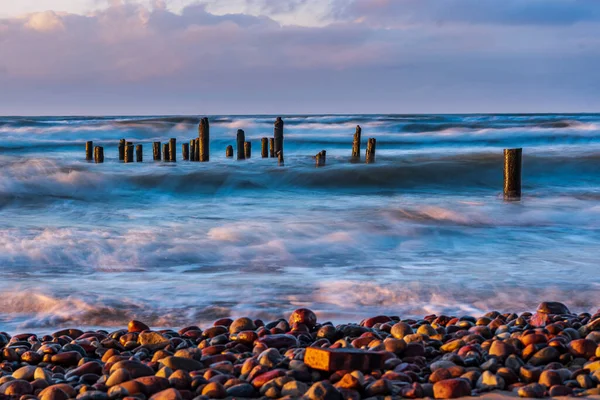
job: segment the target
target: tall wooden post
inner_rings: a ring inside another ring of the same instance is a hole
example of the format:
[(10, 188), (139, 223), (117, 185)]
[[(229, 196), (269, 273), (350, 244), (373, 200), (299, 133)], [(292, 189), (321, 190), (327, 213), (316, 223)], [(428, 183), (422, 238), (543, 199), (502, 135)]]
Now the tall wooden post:
[(226, 157), (229, 158), (233, 157), (233, 147), (232, 145), (228, 145), (226, 148)]
[(360, 160), (360, 156), (361, 136), (361, 131), (362, 133), (361, 126), (357, 125), (353, 140), (352, 153), (352, 158)]
[(133, 153), (134, 148), (133, 143), (129, 142), (126, 143), (125, 153), (125, 157), (124, 161), (125, 163), (129, 163), (134, 162)]
[(164, 143), (163, 146), (162, 152), (163, 154), (163, 161), (166, 162), (170, 161), (169, 143)]
[(91, 141), (87, 141), (86, 144), (85, 155), (86, 153), (86, 160), (90, 161), (91, 160), (94, 158), (94, 151), (93, 142)]
[(278, 154), (279, 152), (283, 152), (283, 139), (284, 123), (281, 117), (277, 117), (276, 121), (274, 125), (274, 141), (275, 153)]
[(199, 161), (204, 162), (209, 161), (209, 144), (210, 140), (209, 127), (209, 122), (207, 117), (201, 119), (199, 126), (199, 141), (200, 139), (199, 148), (200, 153), (199, 156)]
[(367, 143), (366, 158), (366, 163), (373, 163), (375, 162), (376, 144), (376, 139), (374, 138), (369, 138)]
[(143, 147), (140, 143), (140, 145), (136, 145), (136, 161), (139, 162), (143, 162)]
[(182, 159), (184, 160), (188, 160), (189, 158), (189, 144), (187, 143), (183, 143), (182, 146)]
[(120, 139), (118, 150), (119, 153), (118, 158), (119, 156), (119, 161), (124, 161), (125, 157), (125, 147), (126, 143), (125, 139)]
[(153, 160), (156, 161), (160, 161), (161, 159), (161, 152), (160, 154), (161, 148), (161, 142), (153, 142)]
[(169, 143), (169, 161), (174, 162), (176, 162), (176, 138), (170, 138)]
[(316, 162), (316, 166), (319, 167), (325, 166), (326, 162), (326, 150), (322, 150), (322, 151), (318, 153), (315, 157)]
[(195, 161), (195, 139), (191, 139), (189, 143), (189, 160), (191, 161)]
[(251, 157), (251, 142), (248, 141), (244, 143), (244, 154), (246, 159), (250, 159)]
[(99, 146), (96, 146), (94, 149), (94, 159), (95, 163), (103, 163), (104, 161), (104, 156), (103, 147)]
[(274, 158), (275, 156), (274, 138), (269, 138), (269, 154), (270, 158)]
[(244, 160), (245, 158), (245, 152), (244, 148), (245, 138), (245, 134), (243, 130), (239, 129), (237, 132), (236, 145), (237, 143), (237, 159), (240, 160)]
[(268, 142), (269, 142), (268, 138), (267, 137), (263, 137), (261, 140), (261, 154), (262, 158), (268, 158), (269, 154)]
[(504, 199), (510, 201), (519, 200), (521, 197), (522, 169), (522, 148), (517, 148), (513, 149), (504, 149)]

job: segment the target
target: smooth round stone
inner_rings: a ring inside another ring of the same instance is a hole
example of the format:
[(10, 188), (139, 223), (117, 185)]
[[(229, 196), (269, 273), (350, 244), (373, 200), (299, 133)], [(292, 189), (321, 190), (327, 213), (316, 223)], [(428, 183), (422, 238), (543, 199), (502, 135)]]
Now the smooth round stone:
[(105, 383), (107, 387), (112, 387), (132, 379), (130, 374), (128, 370), (124, 368), (120, 368), (120, 369), (115, 370), (109, 377)]
[(301, 308), (294, 311), (290, 316), (288, 322), (290, 326), (294, 326), (294, 324), (302, 324), (307, 326), (311, 330), (316, 326), (317, 322), (317, 318), (316, 314), (312, 311), (305, 308)]
[(392, 326), (391, 331), (392, 336), (397, 339), (403, 339), (405, 336), (410, 335), (414, 333), (412, 328), (407, 323), (403, 322), (398, 322)]
[(4, 394), (10, 396), (19, 396), (31, 394), (33, 393), (33, 388), (30, 383), (24, 380), (18, 380), (13, 378), (13, 379), (7, 382), (0, 385), (0, 394)]
[(162, 365), (168, 367), (174, 371), (179, 370), (184, 370), (189, 372), (196, 371), (200, 370), (204, 368), (204, 364), (198, 361), (192, 359), (170, 356), (165, 358), (160, 361)]
[(256, 330), (256, 327), (253, 320), (249, 318), (245, 317), (242, 317), (237, 319), (233, 321), (229, 327), (229, 333), (232, 334), (238, 333), (242, 331), (246, 331), (250, 330), (252, 331)]
[(165, 346), (170, 343), (168, 338), (159, 333), (155, 332), (141, 332), (138, 337), (138, 344), (145, 346), (159, 346), (163, 345)]
[(41, 392), (40, 391), (39, 398), (41, 400), (67, 400), (69, 399), (69, 395), (63, 390), (60, 387), (52, 386), (45, 389)]
[(515, 347), (505, 342), (498, 340), (492, 341), (492, 343), (488, 351), (488, 355), (497, 357), (501, 359), (505, 359), (509, 356), (516, 353), (517, 351)]
[(537, 312), (541, 313), (552, 314), (570, 314), (569, 310), (563, 303), (557, 302), (542, 302), (537, 308)]
[(467, 380), (462, 379), (458, 378), (459, 379), (450, 379), (444, 380), (437, 382), (433, 385), (433, 392), (434, 398), (439, 399), (446, 399), (464, 397), (471, 395), (471, 388)]
[(520, 397), (529, 398), (540, 398), (544, 397), (546, 389), (543, 385), (536, 383), (533, 383), (520, 387), (517, 392)]
[(503, 390), (505, 387), (505, 382), (503, 378), (489, 371), (484, 371), (481, 376), (478, 380), (476, 386), (479, 389), (487, 391), (490, 390)]
[(546, 347), (536, 352), (529, 360), (529, 363), (536, 366), (544, 365), (554, 361), (558, 360), (560, 356), (560, 352), (553, 347)]
[(456, 366), (456, 364), (450, 361), (442, 360), (434, 362), (430, 366), (430, 370), (433, 372), (439, 369), (447, 369)]
[(555, 385), (561, 385), (563, 382), (562, 378), (559, 373), (553, 370), (546, 370), (542, 371), (540, 376), (538, 382), (539, 383), (546, 386), (548, 388), (549, 388)]
[(38, 367), (32, 366), (25, 366), (18, 369), (12, 373), (13, 378), (19, 380), (31, 381), (34, 380), (35, 372), (37, 368)]
[(150, 397), (150, 400), (181, 400), (183, 399), (179, 391), (173, 388), (169, 388), (159, 392)]
[(217, 382), (209, 382), (202, 390), (202, 395), (217, 399), (225, 398), (227, 396), (227, 392), (223, 385)]
[(131, 320), (128, 324), (128, 332), (140, 332), (145, 331), (150, 329), (148, 325), (147, 325), (142, 322), (135, 320)]
[(577, 339), (569, 342), (567, 346), (570, 354), (571, 354), (575, 357), (580, 357), (588, 359), (594, 357), (596, 353), (597, 345), (594, 341), (586, 339)]
[(309, 389), (304, 396), (309, 400), (341, 400), (342, 397), (339, 391), (332, 385), (325, 381), (314, 383)]
[(305, 383), (297, 381), (291, 381), (284, 384), (281, 390), (281, 396), (291, 396), (294, 398), (298, 398), (304, 395), (308, 390), (308, 385)]
[(124, 360), (116, 363), (111, 366), (110, 371), (111, 375), (115, 371), (122, 368), (126, 369), (129, 373), (133, 379), (144, 376), (154, 375), (154, 370), (150, 367), (138, 361), (130, 360)]
[(552, 397), (567, 396), (571, 396), (573, 393), (573, 389), (569, 387), (561, 385), (554, 385), (556, 386), (552, 386), (549, 390), (549, 395)]
[(274, 348), (269, 348), (261, 353), (258, 357), (258, 363), (265, 366), (269, 368), (273, 368), (282, 361), (282, 357), (278, 350)]

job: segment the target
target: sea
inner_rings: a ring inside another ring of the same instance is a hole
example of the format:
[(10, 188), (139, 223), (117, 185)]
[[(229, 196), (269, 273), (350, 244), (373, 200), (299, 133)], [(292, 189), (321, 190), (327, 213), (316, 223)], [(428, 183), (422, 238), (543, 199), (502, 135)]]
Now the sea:
[[(210, 162), (182, 161), (180, 145), (198, 136), (199, 116), (0, 117), (0, 331), (15, 333), (26, 331), (49, 332), (60, 327), (94, 327), (112, 329), (123, 326), (131, 319), (139, 319), (155, 327), (180, 327), (192, 324), (208, 325), (217, 318), (246, 316), (268, 320), (284, 317), (299, 306), (314, 309), (320, 321), (353, 322), (378, 314), (417, 317), (433, 314), (478, 316), (488, 311), (513, 312), (533, 311), (543, 300), (564, 302), (572, 312), (595, 312), (600, 306), (600, 114), (475, 115), (283, 115), (285, 164), (280, 166), (275, 158), (260, 158), (260, 139), (273, 136), (275, 115), (210, 116)], [(521, 201), (503, 201), (503, 148), (523, 147), (523, 196)], [(224, 157), (226, 145), (234, 145), (238, 128), (252, 144), (252, 158), (242, 161)], [(152, 161), (152, 141), (166, 142), (176, 137), (178, 162)], [(143, 146), (143, 162), (125, 164), (118, 160), (118, 143), (121, 138)], [(85, 142), (90, 140), (104, 148), (105, 161), (101, 164), (85, 161)], [(354, 163), (350, 156), (356, 125), (362, 128), (361, 160)], [(367, 138), (377, 139), (375, 163), (366, 165), (364, 156)], [(314, 155), (326, 149), (326, 166), (316, 168)]]

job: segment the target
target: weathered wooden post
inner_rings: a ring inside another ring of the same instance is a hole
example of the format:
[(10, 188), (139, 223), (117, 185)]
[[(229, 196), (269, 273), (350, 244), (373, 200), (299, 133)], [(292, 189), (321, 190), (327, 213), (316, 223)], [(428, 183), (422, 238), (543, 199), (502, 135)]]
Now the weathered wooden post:
[(119, 152), (119, 161), (124, 161), (125, 157), (125, 147), (126, 143), (125, 139), (120, 139), (118, 150)]
[(197, 138), (195, 140), (195, 156), (194, 161), (198, 162), (199, 160), (200, 162), (200, 140), (201, 139)]
[(357, 125), (353, 140), (352, 153), (352, 158), (360, 160), (360, 154), (361, 138), (361, 134), (362, 130), (360, 126), (358, 125)]
[(126, 145), (125, 153), (125, 157), (124, 161), (125, 163), (129, 163), (134, 162), (133, 154), (134, 146), (132, 142), (127, 142)]
[(517, 148), (513, 149), (504, 149), (504, 200), (511, 201), (520, 200), (521, 196), (522, 168), (522, 148)]
[(103, 147), (99, 146), (96, 146), (94, 149), (94, 157), (95, 163), (103, 163), (104, 161), (104, 156)]
[(183, 160), (188, 160), (189, 158), (189, 144), (187, 143), (183, 143), (182, 146), (182, 156)]
[(269, 141), (267, 137), (263, 137), (261, 140), (261, 154), (262, 158), (268, 158), (269, 154), (268, 143)]
[(174, 162), (176, 162), (176, 138), (170, 138), (169, 143), (169, 161)]
[(189, 143), (189, 160), (191, 161), (195, 161), (195, 139), (191, 139)]
[(199, 161), (204, 162), (209, 162), (209, 143), (210, 139), (209, 128), (209, 123), (208, 118), (204, 117), (201, 121), (199, 125), (199, 135), (200, 145), (199, 143), (200, 152)]
[(240, 160), (244, 160), (245, 158), (245, 148), (244, 150), (245, 144), (244, 146), (245, 140), (245, 134), (243, 130), (239, 129), (237, 132), (237, 159)]
[(269, 154), (270, 158), (274, 158), (275, 156), (274, 138), (269, 138)]
[(139, 162), (143, 162), (143, 147), (140, 143), (140, 145), (136, 145), (136, 161)]
[(153, 160), (156, 161), (160, 161), (161, 159), (161, 155), (160, 150), (161, 146), (161, 142), (153, 142)]
[(233, 147), (232, 145), (228, 145), (226, 148), (226, 157), (229, 158), (233, 157)]
[(278, 153), (278, 164), (281, 166), (285, 165), (284, 164), (284, 159), (283, 152), (281, 151), (279, 152)]
[(250, 159), (251, 157), (251, 142), (247, 141), (248, 142), (244, 142), (244, 151), (245, 159)]
[(326, 162), (326, 150), (322, 150), (322, 151), (318, 153), (315, 157), (316, 162), (316, 166), (319, 167), (325, 166)]
[(162, 150), (163, 156), (163, 161), (166, 162), (170, 161), (169, 150), (169, 143), (165, 143), (164, 145), (163, 143), (163, 152)]
[(369, 138), (367, 143), (366, 158), (366, 163), (373, 163), (375, 162), (376, 144), (376, 139), (374, 138)]
[(278, 154), (279, 152), (283, 152), (283, 137), (284, 123), (281, 117), (277, 117), (276, 121), (274, 125), (274, 141), (275, 153)]
[(92, 141), (87, 141), (86, 144), (85, 155), (86, 153), (86, 160), (90, 161), (91, 160), (94, 158), (94, 154), (95, 150)]

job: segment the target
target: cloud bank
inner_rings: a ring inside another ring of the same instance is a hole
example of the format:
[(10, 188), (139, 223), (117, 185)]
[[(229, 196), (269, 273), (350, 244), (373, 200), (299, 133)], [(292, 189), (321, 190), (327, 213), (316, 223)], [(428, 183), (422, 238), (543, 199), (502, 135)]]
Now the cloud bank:
[(310, 0), (233, 0), (225, 7), (211, 0), (189, 5), (174, 13), (165, 2), (140, 3), (115, 0), (106, 8), (83, 15), (49, 10), (0, 20), (0, 114), (139, 114), (280, 113), (475, 112), (600, 111), (600, 74), (596, 73), (600, 57), (600, 2), (568, 0), (511, 0), (497, 1), (459, 0), (333, 0), (329, 2)]

